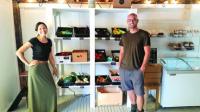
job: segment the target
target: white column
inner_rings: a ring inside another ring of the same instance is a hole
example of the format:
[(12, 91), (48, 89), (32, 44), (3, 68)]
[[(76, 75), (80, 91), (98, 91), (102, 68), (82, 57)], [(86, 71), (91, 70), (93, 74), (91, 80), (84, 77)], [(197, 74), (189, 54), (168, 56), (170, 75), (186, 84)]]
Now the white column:
[(90, 105), (91, 109), (95, 109), (95, 9), (89, 9), (90, 13), (89, 11), (90, 15)]

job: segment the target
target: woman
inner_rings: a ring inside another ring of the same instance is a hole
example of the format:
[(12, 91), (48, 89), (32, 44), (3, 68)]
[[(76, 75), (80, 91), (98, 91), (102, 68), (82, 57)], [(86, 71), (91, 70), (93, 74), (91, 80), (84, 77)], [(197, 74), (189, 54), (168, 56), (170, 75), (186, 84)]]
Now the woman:
[[(57, 70), (55, 66), (55, 62), (53, 57), (52, 48), (52, 43), (50, 39), (46, 37), (46, 35), (48, 31), (46, 24), (42, 22), (38, 22), (36, 25), (35, 29), (38, 33), (37, 37), (32, 38), (17, 50), (16, 54), (19, 58), (25, 65), (29, 66), (28, 77), (28, 108), (29, 112), (56, 112), (57, 110), (57, 102), (56, 87), (51, 73), (48, 64), (48, 59), (52, 67), (53, 73), (55, 75), (57, 75)], [(29, 62), (24, 56), (24, 52), (29, 48), (32, 48), (33, 52), (33, 60)]]

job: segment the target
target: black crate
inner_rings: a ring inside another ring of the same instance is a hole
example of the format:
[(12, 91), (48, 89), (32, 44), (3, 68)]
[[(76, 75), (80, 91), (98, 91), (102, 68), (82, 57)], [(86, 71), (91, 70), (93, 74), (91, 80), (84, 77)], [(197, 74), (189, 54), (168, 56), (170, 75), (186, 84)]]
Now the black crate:
[(157, 48), (151, 48), (150, 58), (149, 59), (149, 63), (153, 63), (151, 64), (156, 63), (157, 63)]
[(72, 52), (58, 52), (60, 53), (56, 53), (55, 56), (67, 56), (72, 55)]
[(118, 62), (119, 62), (119, 55), (120, 51), (118, 50), (111, 50), (111, 54), (112, 54), (113, 61)]
[(110, 37), (111, 35), (111, 34), (108, 30), (107, 28), (95, 28), (95, 37)]
[[(63, 88), (68, 88), (70, 86), (80, 86), (89, 85), (90, 83), (90, 76), (83, 76), (87, 78), (89, 82), (87, 83), (78, 83), (72, 82), (64, 83), (64, 80), (60, 79), (59, 80), (57, 83), (57, 85)], [(80, 80), (80, 77), (84, 77), (82, 76), (77, 76)]]
[(75, 38), (76, 37), (90, 37), (90, 32), (89, 27), (74, 27)]
[(105, 49), (95, 49), (95, 61), (98, 62), (105, 62), (107, 59)]
[(56, 32), (56, 36), (59, 37), (72, 37), (73, 33), (73, 28), (69, 27), (58, 27), (57, 31)]
[[(112, 80), (110, 79), (109, 75), (98, 75), (100, 76), (95, 76), (95, 81), (96, 85), (108, 85), (112, 84)], [(98, 77), (99, 79), (100, 77), (104, 79), (106, 81), (104, 82), (99, 81)]]
[[(126, 28), (114, 27), (112, 28), (112, 37), (117, 37), (118, 38), (121, 37), (124, 33), (122, 33), (122, 32), (125, 32), (126, 33), (127, 32), (127, 29)], [(117, 29), (117, 31), (119, 31), (120, 33), (119, 34), (114, 33), (115, 31), (114, 30)], [(118, 30), (121, 30), (121, 31)], [(123, 31), (121, 32), (121, 31)]]
[[(99, 76), (95, 76), (95, 84), (98, 85), (103, 85), (101, 86), (106, 85), (120, 85), (121, 84), (119, 80), (119, 82), (112, 82), (112, 81), (109, 76), (110, 75), (97, 75)], [(105, 82), (100, 82), (98, 81), (98, 77), (101, 77), (105, 79)]]

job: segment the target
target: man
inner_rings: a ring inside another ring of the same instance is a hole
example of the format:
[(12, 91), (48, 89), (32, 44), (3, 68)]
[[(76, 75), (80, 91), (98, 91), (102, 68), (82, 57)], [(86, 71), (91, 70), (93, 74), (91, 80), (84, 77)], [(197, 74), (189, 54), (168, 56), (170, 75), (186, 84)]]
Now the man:
[(150, 54), (150, 37), (149, 33), (145, 31), (138, 28), (137, 26), (138, 22), (138, 18), (136, 14), (132, 13), (128, 15), (127, 19), (127, 23), (129, 28), (129, 32), (125, 33), (127, 34), (122, 35), (122, 37), (119, 44), (120, 46), (119, 65), (119, 73), (121, 78), (121, 82), (122, 90), (127, 91), (127, 93), (131, 102), (131, 112), (143, 112), (144, 96), (144, 79), (143, 75), (145, 70), (145, 68), (148, 62)]

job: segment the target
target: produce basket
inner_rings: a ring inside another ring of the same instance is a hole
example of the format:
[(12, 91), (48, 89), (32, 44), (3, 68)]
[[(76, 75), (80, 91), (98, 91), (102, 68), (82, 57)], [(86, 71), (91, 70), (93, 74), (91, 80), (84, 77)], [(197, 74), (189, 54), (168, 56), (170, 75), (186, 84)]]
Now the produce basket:
[(74, 27), (75, 38), (76, 37), (90, 37), (90, 32), (89, 27)]
[(104, 37), (110, 37), (111, 34), (110, 33), (107, 28), (95, 28), (95, 37), (101, 37), (99, 38)]
[(127, 29), (126, 28), (114, 27), (112, 29), (112, 37), (116, 37), (119, 38), (120, 37), (127, 32)]
[(64, 88), (70, 86), (74, 86), (89, 85), (90, 83), (90, 76), (87, 74), (86, 76), (85, 73), (81, 73), (84, 75), (78, 75), (77, 73), (73, 72), (70, 73), (70, 74), (66, 76), (62, 76), (57, 83), (59, 86)]
[(105, 62), (107, 60), (106, 55), (105, 49), (96, 49), (95, 52), (95, 61), (98, 62)]
[(111, 50), (111, 52), (113, 59), (115, 62), (119, 62), (119, 55), (120, 51), (118, 50)]
[(56, 36), (59, 37), (72, 37), (73, 33), (73, 28), (69, 27), (58, 27), (57, 31), (56, 32)]
[(95, 81), (96, 85), (108, 85), (112, 84), (112, 82), (109, 76), (107, 75), (97, 75), (99, 76), (95, 76)]

